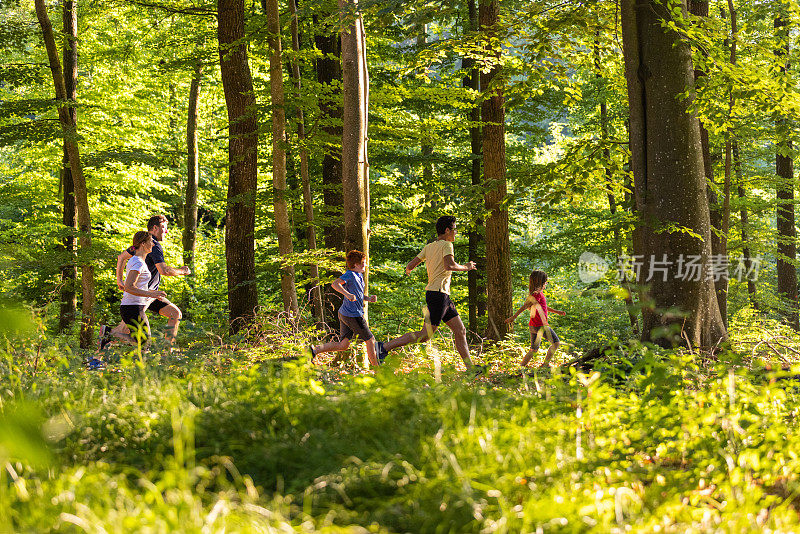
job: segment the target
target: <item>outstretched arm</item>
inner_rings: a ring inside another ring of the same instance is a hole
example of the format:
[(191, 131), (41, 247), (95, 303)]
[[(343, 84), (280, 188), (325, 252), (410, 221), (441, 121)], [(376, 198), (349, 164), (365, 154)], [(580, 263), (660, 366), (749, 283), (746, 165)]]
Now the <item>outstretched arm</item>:
[(156, 263), (156, 267), (159, 273), (163, 276), (172, 276), (187, 275), (191, 274), (188, 266), (184, 266), (177, 268), (169, 266), (164, 262)]
[(124, 282), (124, 290), (129, 294), (160, 299), (166, 297), (166, 292), (159, 290), (153, 290), (139, 289), (134, 286), (140, 276), (140, 272), (136, 270), (130, 270), (128, 273)]
[(566, 312), (558, 310), (548, 307), (547, 306), (548, 312), (550, 312), (554, 313), (558, 315), (566, 316)]
[(531, 304), (527, 299), (520, 308), (515, 312), (513, 316), (508, 318), (505, 322), (508, 324), (512, 323), (523, 311), (529, 308), (530, 308)]
[(406, 266), (405, 271), (406, 276), (408, 276), (412, 270), (422, 263), (422, 260), (415, 256)]
[(456, 263), (453, 255), (448, 255), (443, 258), (443, 263), (446, 270), (451, 271), (468, 271), (476, 269), (476, 265), (474, 261), (470, 261), (463, 265)]

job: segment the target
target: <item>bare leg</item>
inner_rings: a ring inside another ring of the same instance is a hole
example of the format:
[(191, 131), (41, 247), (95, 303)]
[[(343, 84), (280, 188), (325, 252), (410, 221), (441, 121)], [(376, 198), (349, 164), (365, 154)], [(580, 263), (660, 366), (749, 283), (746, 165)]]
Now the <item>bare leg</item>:
[(560, 343), (552, 343), (548, 349), (545, 360), (544, 361), (541, 365), (543, 367), (548, 366), (552, 358), (557, 350), (558, 350)]
[(171, 345), (173, 344), (177, 335), (179, 324), (182, 317), (182, 313), (176, 305), (170, 302), (168, 305), (159, 310), (159, 314), (168, 319), (167, 327), (165, 333), (165, 340)]
[(128, 335), (130, 334), (130, 330), (126, 324), (125, 325), (124, 321), (120, 321), (120, 323), (113, 328), (111, 332), (115, 335), (120, 334)]
[(369, 362), (371, 367), (378, 367), (379, 363), (375, 349), (375, 338), (373, 337), (366, 341), (366, 350)]
[(521, 364), (522, 367), (526, 367), (532, 358), (538, 351), (538, 346), (534, 347), (536, 348), (532, 347), (530, 349), (523, 358)]
[(346, 338), (338, 341), (333, 341), (320, 345), (312, 347), (314, 355), (318, 355), (322, 353), (329, 352), (336, 352), (345, 350), (349, 348), (350, 344), (350, 339)]
[(450, 328), (454, 335), (454, 344), (457, 351), (461, 357), (467, 369), (472, 367), (473, 363), (470, 357), (469, 348), (466, 336), (466, 329), (459, 315), (444, 323)]
[(436, 331), (438, 327), (426, 322), (421, 330), (404, 334), (401, 336), (387, 342), (383, 345), (385, 350), (388, 351), (413, 343), (424, 342), (431, 338)]

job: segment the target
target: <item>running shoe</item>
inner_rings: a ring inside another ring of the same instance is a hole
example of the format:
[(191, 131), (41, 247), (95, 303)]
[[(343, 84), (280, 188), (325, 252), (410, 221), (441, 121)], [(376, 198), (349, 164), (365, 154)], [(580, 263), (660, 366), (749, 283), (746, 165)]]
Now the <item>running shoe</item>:
[(98, 348), (99, 351), (103, 351), (110, 342), (111, 340), (111, 329), (108, 325), (102, 324), (99, 329)]
[(375, 340), (375, 349), (379, 365), (383, 365), (388, 354), (388, 352), (384, 347), (384, 342), (382, 342)]
[(91, 370), (100, 370), (105, 368), (106, 364), (101, 360), (97, 358), (90, 358), (86, 364), (87, 368)]

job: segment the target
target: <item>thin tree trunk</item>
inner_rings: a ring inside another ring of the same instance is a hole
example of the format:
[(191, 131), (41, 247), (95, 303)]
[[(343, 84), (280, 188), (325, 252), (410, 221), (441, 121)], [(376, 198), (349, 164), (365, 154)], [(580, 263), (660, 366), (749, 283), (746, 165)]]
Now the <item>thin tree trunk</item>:
[[(485, 233), (483, 216), (478, 213), (468, 233), (468, 260), (475, 262), (477, 268), (468, 272), (468, 295), (469, 317), (468, 331), (473, 335), (479, 331), (478, 317), (485, 316), (486, 312), (485, 258), (484, 254), (485, 244), (484, 239)], [(480, 126), (481, 114), (480, 106), (476, 105), (468, 111), (468, 119), (471, 123), (470, 130), (470, 137), (471, 157), (470, 164), (471, 184), (475, 187), (481, 185), (481, 165), (482, 135)], [(463, 57), (462, 62), (462, 67), (466, 74), (463, 80), (464, 86), (480, 92), (480, 78), (475, 59), (471, 57)], [(476, 32), (480, 29), (478, 21), (478, 10), (475, 0), (468, 0), (469, 30)], [(480, 206), (479, 213), (484, 211)]]
[[(692, 88), (693, 76), (690, 48), (677, 33), (663, 26), (662, 21), (671, 17), (668, 9), (659, 1), (623, 0), (621, 9), (624, 57), (630, 109), (631, 165), (634, 173), (636, 201), (639, 214), (638, 243), (645, 262), (644, 273), (659, 268), (649, 280), (648, 298), (643, 309), (643, 338), (667, 345), (684, 339), (694, 346), (711, 348), (728, 337), (720, 312), (712, 277), (708, 277), (711, 252), (711, 229), (699, 122), (687, 111), (693, 100), (677, 98)], [(672, 337), (659, 327), (675, 328), (681, 331), (681, 338)], [(688, 269), (692, 262), (700, 265), (700, 269)], [(687, 228), (695, 235), (671, 228)]]
[[(270, 54), (270, 81), (272, 105), (273, 161), (273, 204), (280, 255), (285, 258), (293, 253), (292, 236), (286, 197), (287, 192), (286, 173), (286, 124), (282, 69), (282, 57), (278, 0), (267, 0), (267, 8)], [(281, 270), (281, 286), (284, 310), (295, 321), (299, 314), (293, 265), (284, 265)]]
[(69, 110), (67, 93), (51, 22), (48, 16), (44, 0), (35, 0), (35, 7), (38, 20), (42, 30), (43, 38), (54, 83), (56, 98), (59, 102), (58, 113), (64, 136), (64, 144), (67, 150), (74, 186), (74, 192), (79, 230), (80, 247), (84, 257), (81, 267), (82, 301), (82, 320), (80, 338), (80, 348), (88, 349), (92, 345), (95, 301), (94, 270), (91, 261), (91, 223), (88, 202), (87, 188), (80, 161), (80, 156), (77, 138), (76, 123)]
[(755, 280), (749, 274), (753, 268), (752, 254), (749, 244), (750, 242), (748, 233), (749, 223), (749, 218), (746, 203), (744, 202), (746, 198), (743, 175), (741, 165), (738, 140), (735, 137), (732, 142), (732, 153), (734, 170), (737, 182), (739, 200), (740, 202), (741, 234), (743, 246), (743, 261), (747, 278), (748, 293), (752, 305), (754, 309), (758, 310), (759, 306), (757, 301)]
[[(62, 242), (65, 255), (65, 262), (61, 269), (60, 309), (58, 330), (63, 333), (71, 328), (75, 320), (77, 313), (76, 282), (77, 276), (75, 248), (76, 242), (75, 236), (76, 214), (74, 192), (74, 186), (67, 145), (65, 140), (63, 146), (63, 153), (61, 175), (61, 186), (63, 194), (63, 213), (62, 222), (67, 232)], [(63, 52), (64, 78), (66, 97), (70, 102), (76, 102), (77, 62), (77, 17), (76, 0), (65, 0), (63, 7), (63, 21), (64, 43)], [(77, 113), (75, 107), (70, 107), (69, 110), (72, 121), (77, 123)]]
[[(300, 160), (304, 210), (306, 221), (306, 237), (309, 251), (317, 250), (316, 231), (314, 218), (313, 201), (309, 171), (309, 152), (306, 146), (305, 133), (304, 113), (301, 105), (298, 104), (298, 140), (300, 147)], [(296, 0), (288, 0), (292, 16), (291, 22), (292, 44), (294, 55), (292, 62), (292, 74), (299, 102), (301, 95), (301, 76), (298, 58), (300, 47), (298, 25), (299, 25)], [(322, 299), (322, 287), (320, 286), (319, 269), (316, 263), (311, 263), (309, 267), (309, 273), (313, 287), (311, 291), (312, 299), (312, 310), (319, 323), (324, 321), (324, 311)]]
[[(202, 60), (198, 60), (195, 66), (194, 72), (190, 87), (187, 118), (187, 180), (185, 194), (183, 237), (182, 235), (184, 264), (189, 266), (194, 272), (194, 256), (196, 240), (198, 209), (197, 202), (198, 192), (199, 176), (198, 125), (198, 105), (203, 66)], [(194, 279), (190, 277), (190, 282)]]
[[(504, 202), (507, 194), (504, 127), (505, 119), (503, 88), (502, 83), (491, 83), (501, 72), (501, 65), (497, 63), (481, 75), (481, 88), (489, 94), (482, 104), (484, 180), (488, 190), (485, 196), (485, 207), (488, 214), (486, 225), (486, 257), (488, 325), (486, 338), (500, 340), (505, 336), (508, 330), (505, 319), (511, 315), (512, 297), (510, 269), (509, 221), (507, 208)], [(489, 38), (493, 40), (499, 37), (496, 33), (499, 20), (499, 1), (493, 0), (479, 5), (479, 21), (481, 30)], [(501, 48), (490, 48), (486, 53), (496, 60), (500, 59), (502, 52)]]
[(342, 49), (343, 96), (342, 173), (345, 228), (345, 246), (346, 250), (357, 249), (369, 255), (368, 170), (366, 141), (368, 98), (368, 80), (366, 71), (363, 21), (360, 14), (357, 0), (339, 0), (344, 24), (341, 35)]
[[(786, 307), (784, 314), (786, 320), (796, 331), (798, 328), (798, 298), (796, 264), (796, 236), (795, 225), (793, 160), (791, 156), (792, 142), (790, 138), (790, 128), (785, 118), (779, 118), (776, 122), (776, 172), (778, 179), (776, 188), (777, 204), (777, 291), (783, 297)], [(775, 54), (782, 63), (780, 70), (785, 84), (790, 83), (787, 73), (789, 66), (788, 56), (789, 50), (788, 40), (789, 36), (787, 17), (780, 15), (774, 20), (774, 27), (779, 38), (785, 41), (783, 47), (776, 50)]]
[(245, 42), (244, 13), (244, 0), (218, 0), (218, 34), (221, 74), (228, 114), (229, 130), (229, 181), (225, 236), (230, 328), (233, 334), (254, 319), (258, 304), (254, 252), (255, 204), (257, 180), (257, 163), (258, 129), (255, 98)]

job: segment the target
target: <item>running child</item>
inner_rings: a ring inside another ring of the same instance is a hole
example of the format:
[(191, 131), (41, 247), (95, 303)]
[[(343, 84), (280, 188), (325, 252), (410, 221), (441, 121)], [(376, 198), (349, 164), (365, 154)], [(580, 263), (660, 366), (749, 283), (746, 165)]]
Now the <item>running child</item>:
[(523, 358), (521, 365), (525, 368), (533, 356), (538, 352), (542, 339), (546, 337), (550, 344), (544, 361), (540, 367), (547, 367), (561, 344), (558, 336), (549, 324), (548, 317), (548, 311), (565, 317), (565, 312), (549, 308), (543, 291), (547, 283), (548, 278), (546, 273), (540, 270), (533, 270), (529, 279), (529, 294), (522, 306), (518, 309), (514, 315), (505, 321), (510, 324), (526, 309), (530, 309), (529, 327), (531, 343), (530, 349)]
[(332, 282), (333, 289), (344, 296), (343, 302), (338, 311), (338, 315), (340, 326), (339, 340), (316, 346), (310, 346), (312, 358), (322, 353), (342, 351), (349, 348), (352, 336), (357, 335), (361, 340), (366, 342), (367, 355), (371, 366), (376, 368), (379, 364), (375, 347), (374, 337), (364, 317), (364, 302), (374, 303), (378, 300), (376, 295), (364, 296), (364, 280), (363, 275), (367, 267), (366, 256), (362, 251), (352, 250), (346, 255), (346, 271), (343, 275)]

